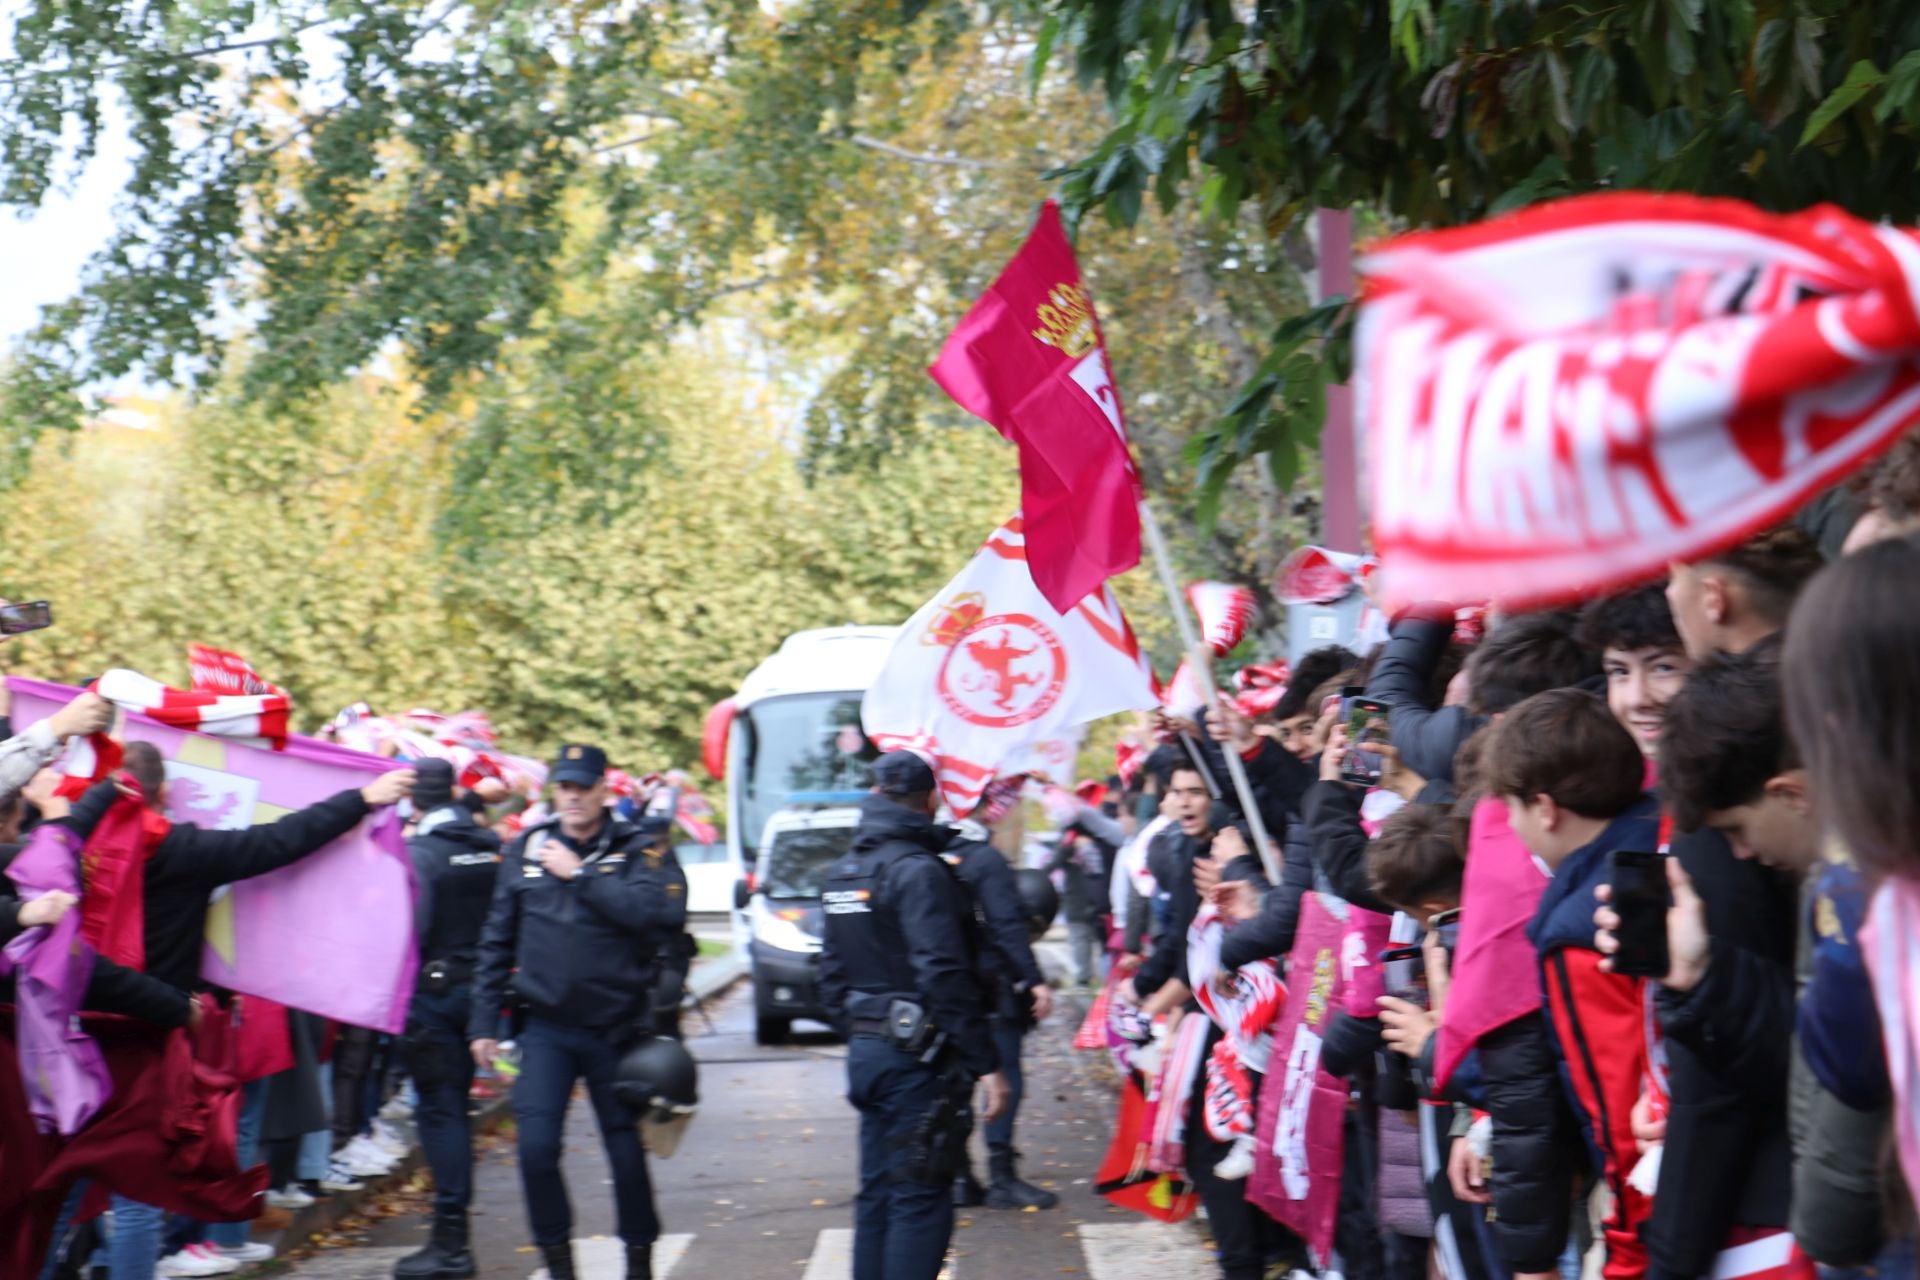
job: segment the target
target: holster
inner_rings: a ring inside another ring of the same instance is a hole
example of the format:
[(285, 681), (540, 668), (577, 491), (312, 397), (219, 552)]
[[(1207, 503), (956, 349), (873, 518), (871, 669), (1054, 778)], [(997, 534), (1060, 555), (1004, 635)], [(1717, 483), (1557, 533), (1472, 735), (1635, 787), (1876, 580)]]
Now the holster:
[(899, 1180), (934, 1187), (947, 1187), (966, 1162), (967, 1142), (974, 1124), (972, 1106), (973, 1078), (953, 1060), (940, 1067), (941, 1081), (936, 1098), (904, 1143), (903, 1159), (896, 1175)]

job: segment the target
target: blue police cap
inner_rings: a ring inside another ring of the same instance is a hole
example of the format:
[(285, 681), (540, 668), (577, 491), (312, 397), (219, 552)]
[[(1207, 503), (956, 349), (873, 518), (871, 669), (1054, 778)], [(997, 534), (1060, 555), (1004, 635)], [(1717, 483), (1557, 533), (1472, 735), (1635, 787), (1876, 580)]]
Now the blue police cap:
[(607, 754), (599, 747), (582, 744), (567, 744), (560, 748), (549, 776), (553, 783), (570, 783), (582, 786), (592, 786), (603, 778), (607, 769)]
[(873, 775), (876, 787), (884, 794), (898, 796), (925, 794), (936, 789), (937, 783), (932, 769), (921, 757), (909, 751), (894, 751), (882, 755), (873, 763)]

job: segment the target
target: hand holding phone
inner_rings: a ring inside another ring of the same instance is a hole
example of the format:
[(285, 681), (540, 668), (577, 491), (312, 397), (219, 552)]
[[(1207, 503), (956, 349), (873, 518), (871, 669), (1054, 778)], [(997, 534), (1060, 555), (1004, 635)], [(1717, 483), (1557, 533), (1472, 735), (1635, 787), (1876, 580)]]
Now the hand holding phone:
[(1372, 787), (1380, 783), (1385, 765), (1382, 749), (1389, 741), (1390, 707), (1380, 700), (1367, 698), (1357, 693), (1346, 699), (1342, 717), (1349, 749), (1341, 767), (1341, 779), (1353, 785)]
[(1619, 851), (1610, 857), (1610, 882), (1597, 888), (1595, 948), (1605, 956), (1602, 967), (1622, 975), (1651, 977), (1673, 991), (1687, 991), (1699, 983), (1709, 965), (1711, 946), (1703, 904), (1679, 859), (1651, 853)]
[(46, 628), (52, 626), (52, 615), (50, 603), (45, 600), (0, 605), (0, 635), (10, 636)]

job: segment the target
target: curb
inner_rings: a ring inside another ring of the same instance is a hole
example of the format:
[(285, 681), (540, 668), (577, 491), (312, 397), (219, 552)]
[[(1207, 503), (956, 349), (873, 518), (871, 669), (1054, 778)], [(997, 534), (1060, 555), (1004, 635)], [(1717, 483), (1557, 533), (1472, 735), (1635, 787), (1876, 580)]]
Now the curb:
[[(275, 1246), (276, 1258), (235, 1274), (247, 1277), (267, 1277), (284, 1266), (288, 1254), (306, 1245), (314, 1235), (327, 1232), (354, 1215), (369, 1201), (405, 1183), (425, 1165), (424, 1151), (415, 1143), (388, 1174), (363, 1179), (365, 1188), (352, 1192), (334, 1192), (310, 1207), (292, 1212), (287, 1226), (276, 1233), (260, 1233), (259, 1240)], [(687, 1009), (718, 997), (748, 975), (748, 965), (742, 958), (732, 955), (698, 964), (688, 978)], [(475, 1138), (493, 1133), (510, 1113), (510, 1089), (484, 1102), (470, 1115)]]

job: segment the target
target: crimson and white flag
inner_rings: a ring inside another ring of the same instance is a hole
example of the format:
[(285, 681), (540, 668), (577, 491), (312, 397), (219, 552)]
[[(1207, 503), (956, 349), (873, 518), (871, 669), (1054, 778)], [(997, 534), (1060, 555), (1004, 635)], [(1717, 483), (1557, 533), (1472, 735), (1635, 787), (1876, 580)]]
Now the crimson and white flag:
[(1514, 609), (1549, 604), (1646, 579), (1670, 562), (1698, 559), (1779, 521), (1899, 437), (1920, 414), (1920, 236), (1823, 207), (1780, 217), (1734, 201), (1620, 193), (1556, 201), (1486, 224), (1396, 238), (1366, 259), (1367, 300), (1360, 313), (1356, 370), (1373, 487), (1372, 523), (1390, 601), (1495, 599)]
[(1034, 769), (1049, 742), (1073, 739), (1074, 728), (1113, 713), (1157, 706), (1150, 669), (1110, 587), (1088, 594), (1063, 615), (1036, 588), (1028, 567), (1022, 521), (1018, 514), (995, 533), (956, 578), (907, 621), (864, 699), (861, 716), (867, 736), (884, 750), (915, 749), (931, 759), (945, 801), (956, 815), (970, 814), (995, 774)]
[(1257, 612), (1257, 602), (1251, 589), (1246, 586), (1215, 581), (1196, 581), (1188, 585), (1186, 592), (1200, 621), (1202, 640), (1217, 657), (1224, 657), (1239, 645), (1245, 637)]
[(189, 643), (190, 691), (226, 695), (258, 696), (263, 695), (285, 695), (285, 690), (263, 678), (246, 658), (238, 653), (198, 643)]

